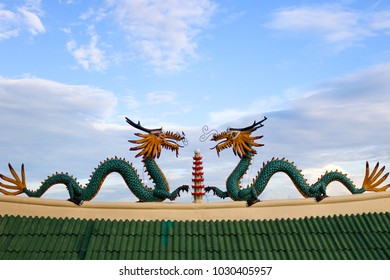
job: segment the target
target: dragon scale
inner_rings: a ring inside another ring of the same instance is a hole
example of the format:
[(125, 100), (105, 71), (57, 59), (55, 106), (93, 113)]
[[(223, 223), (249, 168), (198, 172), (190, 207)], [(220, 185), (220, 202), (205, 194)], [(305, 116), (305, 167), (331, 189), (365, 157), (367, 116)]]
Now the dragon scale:
[(337, 171), (328, 172), (321, 177), (317, 182), (312, 185), (309, 185), (304, 177), (294, 164), (283, 159), (274, 159), (265, 164), (254, 179), (252, 184), (246, 188), (241, 188), (240, 183), (241, 179), (246, 173), (250, 165), (252, 158), (251, 152), (247, 152), (247, 156), (241, 158), (238, 164), (227, 180), (226, 185), (227, 190), (226, 194), (220, 191), (219, 195), (225, 198), (227, 194), (232, 200), (249, 200), (259, 196), (265, 189), (274, 174), (281, 172), (286, 174), (291, 180), (301, 194), (305, 197), (321, 197), (326, 195), (326, 187), (332, 182), (337, 181), (342, 184), (353, 194), (363, 193), (366, 189), (362, 188), (357, 188), (347, 176)]
[(92, 174), (88, 183), (85, 187), (82, 187), (76, 179), (65, 173), (54, 174), (46, 179), (38, 189), (34, 191), (24, 188), (22, 192), (31, 197), (40, 197), (52, 186), (58, 184), (65, 184), (68, 190), (70, 198), (79, 201), (88, 201), (92, 199), (96, 196), (108, 175), (115, 172), (121, 175), (131, 192), (142, 201), (155, 202), (164, 200), (166, 198), (173, 199), (177, 197), (178, 191), (169, 194), (169, 186), (164, 175), (153, 159), (148, 158), (144, 160), (145, 167), (155, 184), (155, 189), (150, 189), (143, 185), (142, 181), (136, 171), (131, 164), (123, 159), (114, 158), (116, 159), (109, 159), (100, 164)]

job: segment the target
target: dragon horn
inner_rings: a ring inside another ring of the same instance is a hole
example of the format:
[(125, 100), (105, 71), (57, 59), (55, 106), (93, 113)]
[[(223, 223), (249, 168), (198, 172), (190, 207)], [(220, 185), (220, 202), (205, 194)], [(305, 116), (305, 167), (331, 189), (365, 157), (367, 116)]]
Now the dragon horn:
[(236, 130), (241, 131), (250, 130), (254, 131), (258, 129), (259, 128), (265, 126), (262, 124), (266, 119), (267, 121), (267, 117), (264, 117), (263, 120), (256, 122), (255, 120), (254, 123), (252, 125), (244, 128), (230, 128), (230, 130)]
[(162, 130), (162, 128), (154, 129), (149, 129), (142, 126), (138, 120), (138, 123), (135, 123), (126, 117), (125, 118), (126, 120), (128, 124), (129, 124), (135, 128), (139, 129), (140, 130), (145, 132), (150, 133), (153, 131), (157, 131)]

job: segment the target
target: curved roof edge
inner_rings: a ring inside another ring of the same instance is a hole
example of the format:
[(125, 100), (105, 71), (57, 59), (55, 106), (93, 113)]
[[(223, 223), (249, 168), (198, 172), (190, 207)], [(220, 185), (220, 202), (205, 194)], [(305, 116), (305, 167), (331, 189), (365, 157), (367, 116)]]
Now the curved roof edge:
[(176, 220), (180, 221), (201, 220), (266, 220), (341, 215), (347, 215), (380, 212), (390, 212), (390, 192), (372, 193), (329, 197), (318, 203), (311, 198), (263, 201), (247, 208), (245, 202), (214, 202), (192, 203), (168, 202), (147, 203), (109, 202), (85, 202), (81, 207), (67, 201), (25, 197), (17, 197), (0, 195), (0, 215), (28, 216), (37, 217), (94, 219), (115, 220)]

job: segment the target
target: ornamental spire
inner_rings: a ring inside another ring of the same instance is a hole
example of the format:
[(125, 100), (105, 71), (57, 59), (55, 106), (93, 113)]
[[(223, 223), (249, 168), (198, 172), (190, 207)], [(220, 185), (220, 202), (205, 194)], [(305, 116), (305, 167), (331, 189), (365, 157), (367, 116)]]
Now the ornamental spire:
[(192, 182), (193, 180), (193, 186), (192, 184), (193, 190), (192, 195), (193, 195), (195, 203), (199, 203), (203, 202), (203, 196), (205, 195), (203, 182), (204, 180), (203, 175), (202, 156), (200, 155), (200, 151), (201, 150), (197, 149), (193, 152), (195, 153), (193, 159), (193, 165), (192, 167), (193, 171), (192, 173), (193, 177)]

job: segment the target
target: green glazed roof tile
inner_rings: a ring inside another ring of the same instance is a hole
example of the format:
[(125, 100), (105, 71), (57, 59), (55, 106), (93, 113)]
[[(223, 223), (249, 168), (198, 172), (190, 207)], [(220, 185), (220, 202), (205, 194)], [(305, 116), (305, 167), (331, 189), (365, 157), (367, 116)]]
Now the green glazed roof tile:
[(13, 218), (8, 216), (6, 216), (2, 219), (0, 219), (0, 233), (1, 235), (5, 235), (14, 234), (16, 229), (18, 229), (19, 225), (18, 224), (19, 220), (18, 217)]
[(376, 221), (375, 217), (371, 216), (369, 217), (365, 216), (361, 218), (364, 220), (364, 223), (367, 227), (369, 232), (370, 231), (380, 231), (381, 229), (381, 225)]
[(390, 259), (390, 213), (375, 213), (358, 215), (264, 221), (189, 221), (185, 222), (171, 221), (115, 221), (68, 219), (32, 218), (9, 216), (0, 217), (0, 259)]

